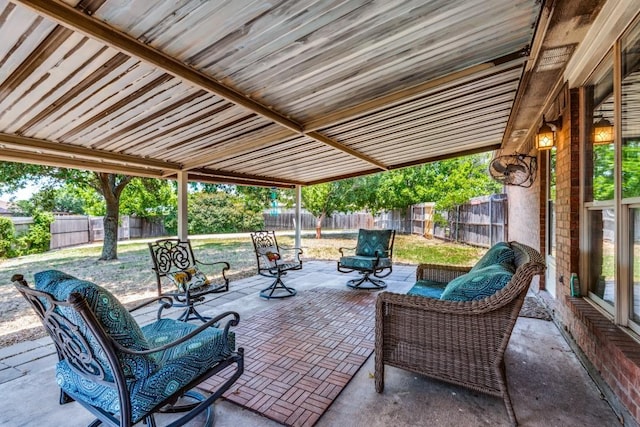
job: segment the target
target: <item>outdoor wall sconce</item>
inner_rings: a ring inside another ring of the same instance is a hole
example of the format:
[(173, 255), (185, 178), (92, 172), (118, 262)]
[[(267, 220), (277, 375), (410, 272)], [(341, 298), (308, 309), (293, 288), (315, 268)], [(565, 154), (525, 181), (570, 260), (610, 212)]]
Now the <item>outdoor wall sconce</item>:
[(601, 117), (593, 126), (593, 141), (594, 145), (603, 145), (612, 143), (614, 140), (614, 126), (610, 121), (603, 117)]
[(555, 133), (561, 126), (561, 118), (555, 121), (551, 121), (547, 122), (543, 115), (543, 123), (538, 132), (536, 136), (536, 146), (538, 150), (548, 150), (552, 148), (555, 144)]

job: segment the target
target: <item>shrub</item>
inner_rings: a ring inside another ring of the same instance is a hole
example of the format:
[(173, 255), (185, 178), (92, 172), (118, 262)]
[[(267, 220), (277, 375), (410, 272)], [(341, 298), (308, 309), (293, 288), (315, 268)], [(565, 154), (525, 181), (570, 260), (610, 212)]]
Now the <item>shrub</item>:
[(8, 218), (4, 217), (0, 217), (0, 258), (7, 258), (12, 256), (13, 252), (12, 248), (15, 243), (15, 228), (13, 222)]
[[(220, 192), (215, 193), (195, 193), (189, 195), (189, 207), (188, 230), (189, 234), (204, 234), (227, 233), (251, 231), (263, 228), (264, 224), (261, 207), (248, 205), (242, 196)], [(171, 234), (177, 232), (177, 219), (174, 214), (165, 218), (165, 229)]]
[(51, 213), (40, 211), (38, 211), (33, 214), (33, 223), (30, 227), (28, 232), (22, 236), (18, 238), (19, 254), (22, 255), (32, 254), (45, 252), (49, 250), (51, 237), (50, 228), (50, 224), (55, 220)]

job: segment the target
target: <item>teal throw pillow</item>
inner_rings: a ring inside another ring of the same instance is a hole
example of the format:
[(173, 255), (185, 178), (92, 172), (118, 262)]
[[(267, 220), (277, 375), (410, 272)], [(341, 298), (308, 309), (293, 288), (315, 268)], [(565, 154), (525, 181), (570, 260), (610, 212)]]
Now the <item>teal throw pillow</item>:
[(504, 287), (511, 279), (513, 275), (513, 267), (503, 264), (495, 264), (484, 268), (473, 271), (458, 277), (449, 282), (440, 297), (442, 300), (465, 301), (479, 300), (488, 297), (492, 295)]
[(476, 271), (491, 265), (498, 264), (513, 264), (515, 261), (515, 255), (513, 249), (505, 242), (499, 242), (492, 246), (485, 254), (471, 269), (471, 271)]

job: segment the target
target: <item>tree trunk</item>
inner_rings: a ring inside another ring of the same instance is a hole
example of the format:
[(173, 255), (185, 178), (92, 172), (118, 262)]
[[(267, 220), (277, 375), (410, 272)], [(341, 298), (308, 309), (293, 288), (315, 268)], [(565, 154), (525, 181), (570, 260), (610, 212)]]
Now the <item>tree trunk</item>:
[(323, 212), (320, 216), (316, 217), (316, 239), (321, 239), (321, 232), (322, 222), (325, 216), (325, 215)]
[(119, 199), (112, 194), (110, 198), (105, 195), (106, 207), (106, 214), (103, 220), (104, 232), (104, 237), (102, 253), (100, 260), (113, 260), (117, 259), (117, 244), (118, 238), (117, 234), (118, 230), (119, 212)]
[(100, 260), (113, 260), (117, 259), (117, 251), (119, 211), (119, 205), (121, 193), (128, 183), (131, 181), (132, 177), (105, 173), (96, 173), (99, 184), (98, 190), (102, 193), (106, 204), (106, 214), (104, 218), (104, 237), (102, 253)]

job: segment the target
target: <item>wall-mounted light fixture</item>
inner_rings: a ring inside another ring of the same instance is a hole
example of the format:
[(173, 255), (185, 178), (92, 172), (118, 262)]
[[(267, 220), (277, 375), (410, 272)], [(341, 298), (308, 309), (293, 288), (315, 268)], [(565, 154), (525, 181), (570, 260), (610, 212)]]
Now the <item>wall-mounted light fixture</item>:
[(593, 124), (593, 141), (594, 145), (600, 145), (609, 144), (613, 142), (615, 138), (614, 135), (614, 127), (612, 123), (604, 117), (601, 117), (597, 122)]
[(557, 130), (561, 127), (561, 117), (555, 121), (551, 121), (547, 122), (543, 115), (543, 123), (541, 127), (540, 127), (536, 136), (536, 146), (538, 150), (548, 150), (552, 148), (555, 144), (555, 134)]

